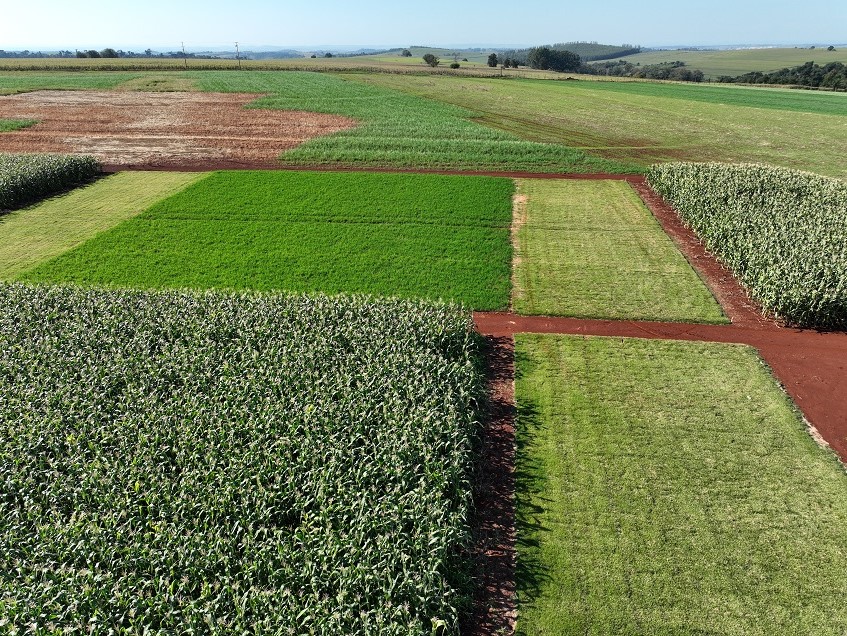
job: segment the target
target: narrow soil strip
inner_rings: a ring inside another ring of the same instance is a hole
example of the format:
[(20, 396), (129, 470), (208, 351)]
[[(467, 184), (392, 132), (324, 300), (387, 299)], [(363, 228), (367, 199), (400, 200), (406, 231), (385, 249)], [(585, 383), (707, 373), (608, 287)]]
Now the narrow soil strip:
[(489, 412), (482, 438), (479, 464), (474, 495), (476, 517), (474, 522), (477, 589), (472, 612), (460, 632), (466, 636), (494, 636), (514, 633), (516, 614), (515, 581), (516, 552), (515, 545), (515, 491), (514, 474), (515, 458), (514, 341), (513, 337), (488, 337), (486, 353), (490, 402)]

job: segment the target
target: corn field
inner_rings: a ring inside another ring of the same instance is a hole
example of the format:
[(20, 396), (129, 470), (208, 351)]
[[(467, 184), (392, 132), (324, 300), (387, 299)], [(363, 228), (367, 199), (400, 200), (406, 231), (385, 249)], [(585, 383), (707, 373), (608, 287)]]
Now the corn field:
[(0, 153), (0, 211), (10, 210), (43, 197), (53, 194), (90, 179), (100, 171), (99, 163), (91, 156), (59, 155), (51, 154), (12, 154)]
[(467, 554), (470, 481), (483, 387), (471, 317), (455, 305), (370, 298), (207, 292), (152, 292), (0, 285), (0, 627), (9, 632), (120, 634), (455, 634), (470, 591)]
[(697, 234), (708, 249), (726, 264), (764, 310), (795, 326), (834, 329), (847, 329), (847, 182), (789, 169), (750, 164), (675, 163), (653, 166), (648, 173), (649, 184), (677, 209), (683, 221)]

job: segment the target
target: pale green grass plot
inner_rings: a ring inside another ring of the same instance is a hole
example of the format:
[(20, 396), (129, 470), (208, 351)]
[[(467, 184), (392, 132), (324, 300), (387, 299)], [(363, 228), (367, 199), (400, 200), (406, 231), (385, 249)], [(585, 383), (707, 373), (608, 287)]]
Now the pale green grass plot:
[(847, 517), (847, 476), (831, 452), (817, 447), (789, 402), (752, 350), (742, 346), (626, 339), (520, 335), (517, 339), (518, 454), (517, 458), (519, 635), (530, 636), (609, 634), (768, 636), (775, 634), (841, 636), (847, 629), (847, 575), (844, 534)]
[(524, 219), (517, 226), (514, 277), (513, 307), (519, 313), (601, 318), (715, 322), (727, 322), (718, 304), (700, 279), (629, 185), (620, 181), (520, 180), (518, 192), (526, 198)]

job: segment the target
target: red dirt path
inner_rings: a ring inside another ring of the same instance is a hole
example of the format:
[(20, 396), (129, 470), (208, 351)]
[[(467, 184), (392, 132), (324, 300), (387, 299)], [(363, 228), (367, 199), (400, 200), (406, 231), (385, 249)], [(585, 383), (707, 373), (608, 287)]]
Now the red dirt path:
[(713, 325), (635, 321), (615, 321), (544, 317), (528, 317), (502, 313), (475, 313), (475, 320), (480, 333), (500, 337), (509, 337), (516, 333), (554, 333), (689, 340), (746, 344), (756, 348), (809, 422), (841, 458), (847, 461), (847, 332), (822, 333), (817, 331), (787, 328), (763, 315), (728, 270), (703, 248), (695, 234), (682, 224), (673, 208), (650, 189), (643, 177), (626, 177), (645, 202), (668, 234), (711, 289), (731, 321), (732, 325)]

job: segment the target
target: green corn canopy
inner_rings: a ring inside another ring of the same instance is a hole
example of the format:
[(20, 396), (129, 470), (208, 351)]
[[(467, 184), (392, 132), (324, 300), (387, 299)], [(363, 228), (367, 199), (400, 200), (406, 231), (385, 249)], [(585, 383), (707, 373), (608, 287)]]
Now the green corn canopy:
[(150, 292), (14, 285), (0, 287), (0, 627), (43, 633), (150, 634), (404, 634), (458, 633), (458, 617), (467, 602), (470, 478), (482, 382), (470, 316), (453, 304), (368, 298), (208, 292)]
[(796, 326), (847, 329), (847, 182), (799, 171), (754, 164), (675, 163), (653, 166), (647, 176), (651, 186), (676, 208), (684, 222), (696, 232), (707, 248), (725, 263), (765, 310)]

